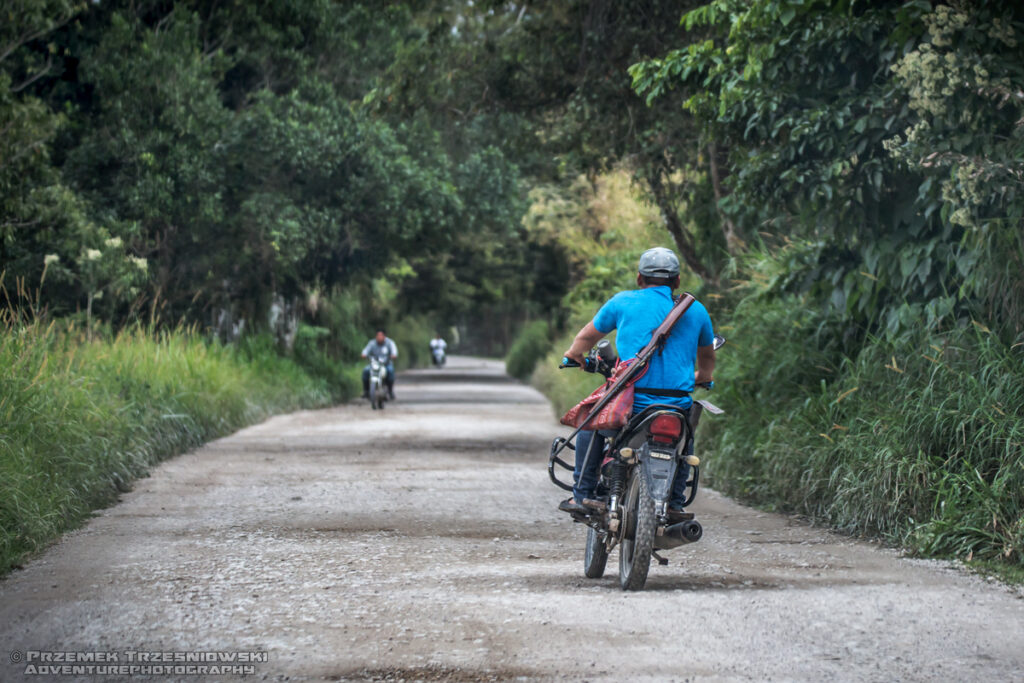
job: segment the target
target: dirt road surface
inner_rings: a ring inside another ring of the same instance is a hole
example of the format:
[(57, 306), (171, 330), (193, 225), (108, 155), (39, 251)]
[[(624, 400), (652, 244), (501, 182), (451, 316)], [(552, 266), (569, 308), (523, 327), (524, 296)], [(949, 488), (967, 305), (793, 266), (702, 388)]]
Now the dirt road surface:
[(906, 560), (889, 550), (812, 528), (784, 516), (759, 513), (705, 489), (694, 509), (706, 529), (702, 542), (668, 552), (669, 567), (654, 566), (644, 593), (619, 591), (613, 554), (604, 580), (582, 577), (583, 528), (555, 510), (561, 493), (546, 480), (546, 450), (557, 427), (548, 404), (535, 391), (505, 378), (500, 363), (454, 358), (443, 371), (414, 371), (400, 378), (397, 402), (378, 413), (359, 403), (277, 417), (159, 466), (120, 501), (0, 583), (0, 680), (236, 680), (232, 674), (135, 676), (25, 676), (30, 651), (114, 653), (124, 666), (132, 652), (266, 652), (248, 680), (867, 681), (1024, 681), (1024, 600), (1021, 592), (938, 563)]

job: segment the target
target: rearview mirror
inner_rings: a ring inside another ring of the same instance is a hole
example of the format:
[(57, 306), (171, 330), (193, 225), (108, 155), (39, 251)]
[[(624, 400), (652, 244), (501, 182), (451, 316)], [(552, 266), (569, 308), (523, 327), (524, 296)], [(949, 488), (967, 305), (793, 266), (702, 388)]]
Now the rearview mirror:
[(716, 351), (724, 345), (727, 341), (725, 337), (716, 334), (713, 341), (713, 347)]

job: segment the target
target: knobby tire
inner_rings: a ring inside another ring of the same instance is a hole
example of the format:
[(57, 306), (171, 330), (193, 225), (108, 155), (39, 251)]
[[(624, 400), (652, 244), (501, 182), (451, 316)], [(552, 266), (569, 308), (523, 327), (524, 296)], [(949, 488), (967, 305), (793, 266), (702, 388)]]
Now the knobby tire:
[(644, 586), (648, 575), (653, 549), (653, 543), (656, 526), (654, 502), (649, 493), (645, 476), (640, 467), (635, 467), (631, 475), (626, 500), (628, 515), (628, 528), (620, 545), (619, 565), (620, 585), (623, 590), (641, 590)]

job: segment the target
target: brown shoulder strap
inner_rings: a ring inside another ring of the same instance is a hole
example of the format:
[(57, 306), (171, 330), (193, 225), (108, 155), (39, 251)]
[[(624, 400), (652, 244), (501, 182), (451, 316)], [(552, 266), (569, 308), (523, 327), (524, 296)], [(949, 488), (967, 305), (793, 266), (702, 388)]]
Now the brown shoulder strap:
[[(636, 380), (645, 369), (649, 358), (667, 336), (674, 325), (696, 299), (690, 293), (685, 294), (678, 300), (664, 320), (654, 332), (651, 340), (646, 347), (637, 354), (637, 361), (631, 364), (626, 371), (609, 389), (605, 395), (597, 402), (580, 425), (562, 444), (568, 443), (581, 431), (586, 428), (590, 421), (622, 390)], [(554, 453), (560, 452), (563, 446), (558, 448)]]
[(660, 346), (661, 346), (675, 324), (694, 302), (695, 300), (692, 294), (685, 292), (675, 304), (666, 317), (652, 335), (652, 339), (637, 355), (638, 358), (644, 358), (648, 357)]

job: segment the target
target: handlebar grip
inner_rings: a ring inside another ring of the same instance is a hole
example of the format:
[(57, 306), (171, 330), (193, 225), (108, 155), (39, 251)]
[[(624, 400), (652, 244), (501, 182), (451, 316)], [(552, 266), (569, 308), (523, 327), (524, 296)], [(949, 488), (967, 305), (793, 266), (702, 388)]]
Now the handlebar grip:
[(696, 386), (704, 389), (709, 391), (713, 389), (714, 385), (714, 380), (702, 383), (698, 383)]
[(580, 364), (574, 360), (570, 359), (567, 357), (563, 357), (562, 361), (558, 368), (561, 369), (580, 367)]

